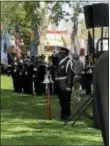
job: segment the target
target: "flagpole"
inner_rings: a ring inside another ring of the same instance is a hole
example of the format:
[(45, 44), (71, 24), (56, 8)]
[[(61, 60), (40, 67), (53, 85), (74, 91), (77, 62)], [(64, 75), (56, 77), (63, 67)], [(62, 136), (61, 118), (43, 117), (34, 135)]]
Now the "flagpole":
[(65, 47), (67, 47), (67, 45), (62, 35), (63, 44), (64, 42)]
[[(95, 30), (94, 26), (92, 30), (93, 36), (93, 49), (95, 49)], [(93, 50), (93, 55), (95, 52), (95, 50)]]
[(102, 41), (103, 35), (103, 25), (101, 28), (101, 54), (103, 50), (103, 39)]

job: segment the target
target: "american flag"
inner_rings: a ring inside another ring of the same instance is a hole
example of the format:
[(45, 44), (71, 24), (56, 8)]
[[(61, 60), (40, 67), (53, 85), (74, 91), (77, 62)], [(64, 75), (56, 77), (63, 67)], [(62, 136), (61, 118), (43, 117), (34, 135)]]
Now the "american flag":
[(20, 58), (21, 56), (21, 50), (20, 45), (21, 47), (21, 41), (19, 32), (16, 32), (15, 35), (15, 52), (17, 57)]
[(74, 22), (73, 30), (72, 32), (72, 36), (74, 39), (77, 34), (78, 26), (78, 22)]
[(74, 23), (71, 37), (72, 41), (72, 42), (74, 45), (74, 47), (72, 47), (72, 53), (73, 51), (76, 55), (78, 52), (78, 48), (79, 44), (78, 46), (79, 42), (77, 38), (78, 24), (77, 18), (76, 20), (75, 18)]
[(52, 10), (52, 9), (55, 3), (55, 1), (51, 0), (49, 6), (48, 5), (48, 10), (51, 14)]

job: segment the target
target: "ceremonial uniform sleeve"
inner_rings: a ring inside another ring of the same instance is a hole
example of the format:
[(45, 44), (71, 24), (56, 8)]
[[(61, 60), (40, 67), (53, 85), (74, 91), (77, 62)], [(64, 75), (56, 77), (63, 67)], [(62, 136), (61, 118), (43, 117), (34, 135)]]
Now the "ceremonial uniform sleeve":
[(70, 63), (67, 70), (67, 88), (70, 88), (71, 89), (73, 85), (73, 77), (75, 73), (72, 71)]

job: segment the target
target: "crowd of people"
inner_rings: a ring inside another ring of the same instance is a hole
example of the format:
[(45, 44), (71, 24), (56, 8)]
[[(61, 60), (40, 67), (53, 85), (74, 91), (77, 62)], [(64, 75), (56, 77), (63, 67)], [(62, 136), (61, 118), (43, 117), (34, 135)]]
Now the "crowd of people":
[(46, 64), (44, 60), (44, 56), (39, 56), (35, 59), (37, 60), (33, 62), (29, 56), (27, 57), (26, 58), (22, 60), (22, 59), (19, 60), (15, 57), (11, 65), (8, 66), (7, 71), (8, 74), (11, 75), (13, 82), (14, 92), (30, 94), (34, 95), (33, 94), (35, 93), (39, 95), (43, 94), (44, 92), (45, 94), (45, 85), (42, 83), (44, 79), (45, 70), (45, 66)]
[(61, 120), (65, 120), (69, 118), (71, 113), (70, 108), (71, 97), (72, 87), (74, 86), (73, 79), (79, 77), (78, 81), (80, 84), (82, 88), (82, 94), (87, 95), (85, 94), (89, 95), (91, 94), (92, 74), (93, 66), (90, 65), (87, 55), (85, 58), (85, 65), (79, 60), (80, 56), (76, 55), (70, 55), (70, 51), (68, 49), (61, 47), (57, 47), (56, 51), (53, 52), (52, 56), (49, 56), (48, 61), (48, 62), (45, 61), (45, 57), (44, 55), (38, 56), (34, 59), (28, 56), (23, 59), (18, 59), (15, 57), (11, 65), (8, 66), (7, 71), (8, 74), (11, 75), (13, 83), (14, 91), (14, 92), (21, 93), (29, 94), (34, 95), (32, 94), (40, 95), (45, 94), (46, 90), (45, 89), (45, 85), (43, 82), (45, 78), (46, 72), (48, 70), (50, 75), (53, 81), (54, 82), (49, 84), (51, 94), (55, 94), (58, 95), (59, 101), (61, 108)]

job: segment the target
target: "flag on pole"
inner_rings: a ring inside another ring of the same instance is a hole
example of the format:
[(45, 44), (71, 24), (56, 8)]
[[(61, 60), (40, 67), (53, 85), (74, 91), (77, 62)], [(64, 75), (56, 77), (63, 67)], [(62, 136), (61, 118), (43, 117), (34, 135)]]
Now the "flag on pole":
[(17, 24), (15, 27), (15, 53), (18, 58), (22, 57), (21, 56), (21, 42), (19, 29)]
[(85, 65), (85, 58), (87, 47), (85, 39), (82, 39), (81, 42), (80, 55), (79, 53), (80, 58), (79, 58), (82, 63), (83, 63), (83, 68)]
[(16, 32), (15, 37), (15, 52), (17, 57), (20, 58), (21, 56), (21, 47), (20, 49), (21, 43), (20, 36), (18, 32)]
[(39, 48), (37, 48), (39, 44), (39, 37), (38, 28), (37, 24), (36, 24), (33, 31), (31, 31), (30, 38), (31, 43), (30, 48), (30, 56), (33, 57), (34, 55), (34, 58), (37, 54), (37, 49)]
[(50, 0), (50, 5), (48, 7), (48, 11), (51, 12), (53, 7), (55, 3), (56, 2), (52, 0), (51, 2)]
[(1, 45), (1, 63), (5, 65), (8, 65), (8, 49), (11, 45), (10, 34), (9, 35), (8, 31), (6, 27), (3, 31), (3, 32), (0, 37)]
[(72, 46), (74, 43), (74, 46), (72, 50), (72, 52), (75, 52), (73, 53), (78, 54), (79, 48), (79, 42), (77, 36), (78, 25), (77, 18), (75, 18), (73, 29), (71, 39), (72, 37)]
[(73, 26), (72, 36), (75, 37), (77, 35), (78, 27), (78, 23), (76, 18)]
[(79, 41), (76, 35), (74, 43), (74, 53), (78, 55), (79, 55), (80, 49), (81, 46)]
[[(4, 37), (2, 35), (1, 37), (1, 64), (5, 65), (9, 64), (8, 63), (7, 51), (6, 50), (7, 48)], [(4, 48), (5, 48), (5, 49), (4, 50)]]

